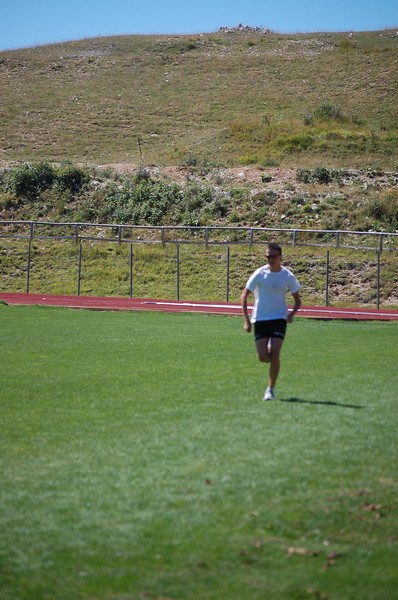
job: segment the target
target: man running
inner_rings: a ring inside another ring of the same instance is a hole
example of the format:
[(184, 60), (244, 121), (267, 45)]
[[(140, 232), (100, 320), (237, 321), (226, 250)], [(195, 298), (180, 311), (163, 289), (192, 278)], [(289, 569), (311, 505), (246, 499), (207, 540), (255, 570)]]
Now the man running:
[[(267, 264), (257, 269), (248, 280), (241, 296), (241, 304), (244, 315), (244, 328), (246, 332), (250, 333), (253, 323), (256, 348), (258, 357), (261, 362), (270, 363), (268, 385), (265, 391), (264, 400), (274, 400), (274, 389), (280, 369), (280, 354), (286, 331), (287, 323), (291, 323), (295, 315), (301, 306), (301, 300), (299, 292), (301, 286), (292, 272), (281, 264), (282, 258), (282, 250), (280, 245), (276, 243), (268, 243), (266, 252)], [(253, 292), (255, 300), (251, 318), (249, 317), (247, 304), (248, 296)], [(286, 300), (286, 294), (290, 290), (294, 300), (294, 308), (289, 312)]]

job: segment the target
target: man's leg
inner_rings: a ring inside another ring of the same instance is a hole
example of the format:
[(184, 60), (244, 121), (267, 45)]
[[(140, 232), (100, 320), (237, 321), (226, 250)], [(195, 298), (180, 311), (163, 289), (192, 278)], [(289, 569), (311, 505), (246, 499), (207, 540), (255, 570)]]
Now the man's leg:
[(270, 358), (271, 360), (269, 376), (269, 387), (274, 388), (279, 373), (280, 367), (280, 354), (283, 343), (283, 339), (273, 337), (271, 340), (271, 351)]
[(262, 362), (269, 363), (271, 360), (270, 348), (269, 343), (270, 345), (270, 340), (267, 336), (266, 338), (261, 338), (257, 340), (256, 341), (256, 349), (258, 357), (261, 363)]

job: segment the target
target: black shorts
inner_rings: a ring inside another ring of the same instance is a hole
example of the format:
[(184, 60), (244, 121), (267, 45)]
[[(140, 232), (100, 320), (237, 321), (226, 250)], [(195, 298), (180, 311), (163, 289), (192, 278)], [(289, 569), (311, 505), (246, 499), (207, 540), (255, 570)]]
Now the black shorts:
[(285, 319), (277, 319), (273, 320), (258, 321), (254, 323), (254, 335), (256, 341), (263, 338), (278, 338), (283, 340), (285, 336), (286, 332), (287, 322)]

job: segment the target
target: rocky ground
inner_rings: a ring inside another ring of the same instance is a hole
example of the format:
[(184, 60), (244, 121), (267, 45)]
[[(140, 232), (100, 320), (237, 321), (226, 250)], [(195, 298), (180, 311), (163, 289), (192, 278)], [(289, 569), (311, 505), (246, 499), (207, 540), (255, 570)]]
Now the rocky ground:
[[(287, 185), (297, 185), (297, 169), (288, 168), (262, 167), (247, 166), (228, 168), (219, 167), (209, 168), (194, 168), (187, 166), (172, 166), (164, 167), (150, 166), (145, 168), (153, 176), (160, 177), (182, 183), (188, 179), (197, 178), (212, 181), (218, 179), (231, 184), (246, 184), (255, 186), (263, 183), (262, 178), (266, 175), (272, 178), (266, 183), (271, 183), (281, 189)], [(354, 182), (381, 187), (398, 186), (398, 173), (384, 172), (370, 170), (357, 170), (353, 169), (341, 171), (341, 185), (348, 185)], [(118, 163), (101, 165), (100, 169), (109, 169), (121, 174), (136, 173), (140, 166), (136, 164)]]

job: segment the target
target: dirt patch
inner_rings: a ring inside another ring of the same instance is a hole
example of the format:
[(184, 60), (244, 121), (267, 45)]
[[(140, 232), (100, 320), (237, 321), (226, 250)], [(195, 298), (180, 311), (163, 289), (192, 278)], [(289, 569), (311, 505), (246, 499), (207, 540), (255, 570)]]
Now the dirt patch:
[[(212, 167), (170, 166), (165, 167), (151, 166), (145, 166), (144, 169), (154, 178), (159, 178), (175, 182), (180, 184), (189, 181), (206, 181), (213, 185), (245, 185), (254, 187), (271, 187), (277, 189), (293, 189), (298, 186), (311, 188), (311, 184), (304, 184), (297, 179), (297, 169), (287, 168), (247, 166), (226, 168), (222, 167)], [(369, 185), (383, 189), (398, 186), (398, 172), (377, 172), (370, 170), (351, 170), (339, 171), (338, 181), (331, 182), (329, 186), (350, 186), (355, 183), (361, 183), (365, 191)], [(98, 165), (99, 170), (109, 169), (122, 175), (137, 173), (140, 169), (139, 164), (127, 163)], [(323, 185), (324, 190), (328, 187)]]

